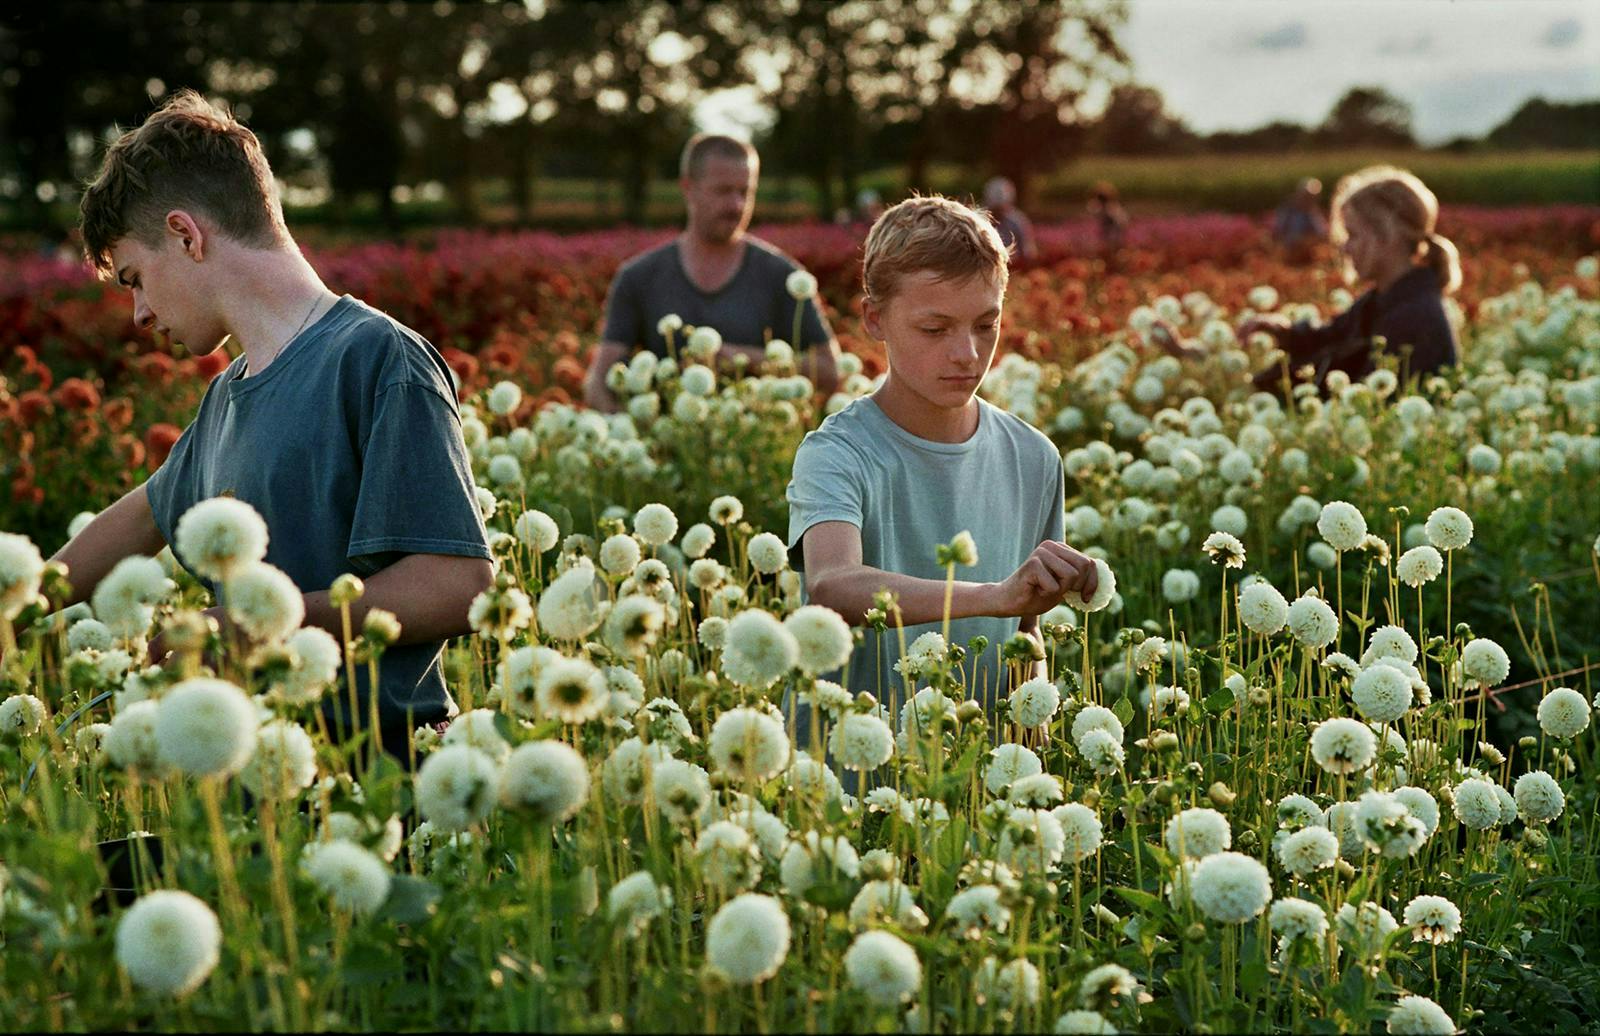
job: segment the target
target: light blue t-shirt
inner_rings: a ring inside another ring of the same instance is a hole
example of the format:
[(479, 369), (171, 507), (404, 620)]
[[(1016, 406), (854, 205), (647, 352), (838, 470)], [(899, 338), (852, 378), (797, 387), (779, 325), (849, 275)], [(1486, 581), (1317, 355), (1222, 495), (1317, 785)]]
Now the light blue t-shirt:
[[(980, 399), (978, 428), (966, 442), (948, 443), (921, 439), (895, 424), (871, 398), (861, 398), (830, 417), (804, 439), (797, 452), (787, 493), (790, 515), (788, 542), (794, 567), (803, 569), (802, 537), (819, 522), (844, 521), (860, 528), (864, 565), (911, 576), (943, 581), (947, 572), (936, 563), (936, 548), (967, 529), (977, 543), (977, 566), (956, 568), (957, 581), (986, 583), (1004, 581), (1044, 540), (1064, 537), (1064, 474), (1060, 453), (1045, 435), (1020, 419)], [(991, 709), (1007, 692), (998, 649), (1019, 627), (1019, 618), (973, 617), (951, 621), (949, 642), (966, 646), (974, 636), (985, 635), (990, 644), (982, 656), (969, 655), (962, 666), (970, 694)], [(870, 627), (849, 661), (847, 686), (852, 692), (869, 691), (896, 714), (905, 697), (905, 679), (893, 668), (900, 655), (900, 633), (891, 625), (881, 637)], [(908, 648), (921, 633), (941, 631), (941, 622), (905, 626), (904, 641)]]

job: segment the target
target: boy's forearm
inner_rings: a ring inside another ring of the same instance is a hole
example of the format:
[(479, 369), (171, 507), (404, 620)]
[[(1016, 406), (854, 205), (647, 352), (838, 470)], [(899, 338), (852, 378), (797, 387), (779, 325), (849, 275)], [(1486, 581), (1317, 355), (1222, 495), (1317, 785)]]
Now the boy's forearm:
[[(467, 615), (471, 601), (493, 577), (489, 561), (469, 565), (477, 559), (449, 559), (453, 563), (442, 566), (426, 560), (433, 555), (408, 555), (364, 581), (364, 594), (350, 605), (351, 635), (359, 635), (364, 619), (373, 608), (385, 609), (397, 616), (403, 630), (397, 644), (404, 645), (450, 639), (470, 631)], [(342, 610), (330, 601), (328, 590), (304, 594), (306, 625), (314, 625), (343, 638)]]
[(140, 485), (107, 508), (49, 559), (66, 565), (71, 594), (62, 604), (68, 606), (87, 600), (99, 583), (120, 560), (133, 555), (154, 556), (166, 545), (152, 513), (144, 485)]
[[(874, 606), (872, 597), (885, 589), (895, 595), (900, 612), (900, 622), (905, 625), (940, 621), (945, 615), (946, 582), (940, 580), (924, 579), (862, 565), (828, 573), (807, 588), (811, 602), (824, 605), (838, 612), (852, 625), (864, 625), (866, 612)], [(950, 585), (950, 619), (1001, 615), (996, 584), (957, 581)]]

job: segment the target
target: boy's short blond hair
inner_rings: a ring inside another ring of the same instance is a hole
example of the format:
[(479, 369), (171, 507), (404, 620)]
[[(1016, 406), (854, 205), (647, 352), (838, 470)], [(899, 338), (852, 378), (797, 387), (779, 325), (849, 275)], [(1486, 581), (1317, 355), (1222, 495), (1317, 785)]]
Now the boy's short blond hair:
[(921, 271), (933, 271), (940, 280), (963, 280), (978, 273), (990, 277), (1004, 290), (1009, 274), (1009, 251), (987, 213), (943, 196), (914, 196), (885, 211), (872, 226), (864, 246), (863, 285), (867, 296), (880, 304), (888, 302), (906, 275)]

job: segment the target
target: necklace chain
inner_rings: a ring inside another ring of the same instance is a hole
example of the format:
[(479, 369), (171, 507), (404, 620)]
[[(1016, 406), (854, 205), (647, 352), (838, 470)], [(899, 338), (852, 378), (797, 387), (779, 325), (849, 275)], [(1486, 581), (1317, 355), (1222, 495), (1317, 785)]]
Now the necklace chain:
[(316, 309), (323, 299), (319, 296), (315, 300), (298, 327), (291, 334), (266, 360), (261, 366), (263, 369), (276, 359), (279, 354), (291, 343), (306, 326)]

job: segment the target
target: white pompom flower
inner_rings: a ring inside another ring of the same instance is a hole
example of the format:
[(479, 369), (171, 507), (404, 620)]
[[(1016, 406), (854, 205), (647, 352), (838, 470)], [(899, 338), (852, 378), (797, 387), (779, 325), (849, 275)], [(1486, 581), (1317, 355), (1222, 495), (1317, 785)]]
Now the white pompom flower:
[(1296, 599), (1288, 608), (1287, 623), (1295, 639), (1308, 648), (1320, 649), (1334, 642), (1338, 632), (1338, 619), (1331, 607), (1319, 597), (1309, 593)]
[(35, 695), (27, 694), (14, 694), (0, 702), (0, 734), (9, 733), (29, 736), (39, 732), (48, 717), (47, 709), (43, 701)]
[(1337, 551), (1351, 551), (1357, 549), (1367, 533), (1367, 523), (1360, 510), (1348, 502), (1335, 500), (1324, 505), (1317, 520), (1317, 529), (1325, 541)]
[(1537, 717), (1544, 734), (1567, 741), (1586, 730), (1590, 723), (1590, 705), (1583, 695), (1569, 688), (1554, 688), (1543, 697), (1537, 709)]
[(365, 847), (349, 840), (337, 839), (329, 841), (308, 843), (304, 851), (302, 865), (307, 876), (340, 908), (360, 917), (370, 916), (383, 906), (391, 888), (393, 875), (382, 859)]
[(763, 782), (780, 772), (789, 762), (790, 743), (782, 725), (775, 717), (763, 711), (749, 708), (735, 708), (722, 713), (713, 724), (707, 749), (717, 771), (757, 782)]
[(255, 749), (260, 718), (256, 706), (245, 692), (232, 683), (222, 680), (200, 677), (180, 682), (165, 693), (156, 705), (155, 734), (162, 760), (187, 774), (197, 777), (226, 777), (238, 772), (249, 760)]
[(895, 741), (892, 730), (880, 716), (870, 713), (848, 713), (837, 721), (830, 733), (829, 748), (835, 760), (845, 769), (857, 771), (872, 771), (885, 763), (893, 756)]
[(588, 800), (590, 778), (586, 761), (576, 750), (560, 740), (523, 742), (510, 752), (501, 771), (499, 798), (503, 806), (523, 813), (539, 824), (560, 824), (576, 815)]
[(317, 770), (315, 747), (305, 729), (296, 723), (284, 720), (274, 720), (257, 729), (255, 750), (249, 761), (239, 773), (240, 782), (259, 798), (283, 800), (297, 796), (315, 781)]
[(922, 966), (914, 950), (900, 938), (888, 932), (877, 930), (859, 934), (845, 954), (844, 963), (846, 974), (852, 986), (874, 1004), (883, 1007), (896, 1006), (915, 996), (922, 984)]
[(1458, 907), (1447, 898), (1435, 895), (1418, 895), (1411, 900), (1404, 909), (1402, 919), (1405, 926), (1412, 929), (1414, 941), (1441, 945), (1454, 940), (1461, 927), (1462, 916)]
[(1432, 581), (1442, 573), (1444, 566), (1443, 559), (1436, 548), (1428, 544), (1422, 544), (1405, 551), (1400, 557), (1396, 565), (1396, 576), (1409, 587), (1418, 588)]
[(1510, 665), (1508, 656), (1502, 647), (1492, 640), (1485, 638), (1476, 638), (1467, 643), (1463, 649), (1460, 662), (1462, 676), (1471, 686), (1494, 687), (1504, 682), (1509, 675)]
[(724, 675), (742, 685), (754, 688), (765, 688), (792, 670), (799, 661), (799, 645), (794, 636), (780, 621), (764, 610), (750, 609), (740, 613), (728, 623), (722, 657)]
[(612, 887), (607, 896), (607, 918), (621, 928), (630, 939), (639, 936), (654, 918), (663, 914), (673, 906), (672, 888), (657, 882), (650, 872), (641, 870), (627, 876)]
[(1388, 723), (1396, 721), (1410, 709), (1413, 701), (1413, 691), (1409, 677), (1402, 671), (1380, 662), (1365, 669), (1354, 680), (1351, 687), (1352, 700), (1363, 718), (1374, 723)]
[(849, 660), (854, 644), (852, 632), (848, 624), (838, 613), (829, 608), (817, 605), (805, 605), (795, 611), (784, 620), (784, 625), (793, 636), (798, 646), (798, 664), (802, 671), (813, 676), (837, 670)]
[(160, 562), (153, 557), (133, 556), (120, 560), (96, 587), (91, 599), (96, 617), (105, 624), (114, 636), (125, 639), (143, 637), (154, 619), (156, 606), (171, 592), (175, 585), (167, 576)]
[(790, 946), (791, 928), (788, 916), (780, 902), (771, 896), (745, 892), (724, 904), (713, 917), (707, 928), (707, 961), (711, 968), (736, 985), (754, 985), (772, 978), (784, 963)]
[(265, 556), (268, 540), (268, 529), (260, 514), (249, 504), (231, 497), (216, 497), (194, 504), (178, 521), (174, 536), (176, 553), (188, 567), (203, 578), (224, 583), (247, 565), (261, 561)]
[(1043, 677), (1035, 677), (1025, 682), (1013, 691), (1009, 700), (1010, 715), (1013, 721), (1026, 728), (1042, 728), (1052, 720), (1060, 708), (1061, 700), (1060, 692), (1055, 683)]
[(1093, 558), (1098, 580), (1095, 591), (1089, 599), (1085, 600), (1082, 595), (1074, 591), (1069, 591), (1063, 599), (1063, 603), (1077, 610), (1088, 612), (1094, 612), (1102, 610), (1109, 606), (1116, 595), (1116, 580), (1113, 571), (1105, 561), (1099, 558)]
[(1197, 864), (1190, 879), (1191, 893), (1195, 904), (1208, 918), (1223, 923), (1244, 923), (1259, 915), (1271, 900), (1271, 880), (1265, 867), (1254, 858), (1235, 852), (1220, 852), (1206, 857)]
[(817, 290), (817, 280), (813, 275), (803, 269), (797, 269), (789, 273), (785, 281), (785, 289), (793, 300), (802, 301), (813, 297)]
[(1541, 769), (1522, 774), (1514, 784), (1512, 792), (1517, 808), (1525, 819), (1539, 823), (1546, 823), (1557, 819), (1564, 810), (1565, 796), (1559, 785), (1552, 776)]
[(543, 632), (559, 641), (581, 641), (599, 626), (602, 618), (596, 586), (596, 576), (590, 561), (582, 559), (550, 583), (541, 596), (537, 608), (537, 618)]
[(1444, 1009), (1430, 998), (1416, 995), (1401, 996), (1386, 1018), (1386, 1031), (1394, 1036), (1452, 1036), (1457, 1032), (1457, 1026)]
[(418, 810), (422, 817), (441, 830), (462, 831), (485, 819), (496, 802), (500, 781), (499, 767), (490, 755), (468, 744), (456, 744), (442, 747), (424, 760), (415, 779), (415, 797)]
[(17, 534), (0, 532), (0, 619), (11, 620), (37, 597), (44, 570), (44, 560), (37, 547), (29, 538)]
[(301, 625), (305, 615), (304, 598), (290, 577), (274, 566), (261, 562), (242, 566), (225, 582), (224, 601), (230, 619), (256, 641), (278, 641), (287, 637)]
[(1241, 620), (1252, 632), (1265, 636), (1275, 634), (1287, 624), (1289, 615), (1289, 604), (1280, 592), (1264, 579), (1252, 583), (1241, 591), (1239, 601), (1239, 613)]
[(662, 503), (650, 503), (639, 509), (634, 516), (634, 530), (639, 539), (649, 545), (659, 547), (671, 542), (677, 536), (678, 520), (672, 509)]
[(544, 666), (537, 680), (535, 698), (539, 714), (567, 724), (580, 725), (598, 717), (610, 698), (605, 678), (599, 669), (584, 659), (561, 658)]
[(1454, 507), (1445, 506), (1437, 508), (1431, 512), (1424, 526), (1429, 543), (1440, 550), (1449, 551), (1463, 548), (1471, 542), (1474, 530), (1471, 518), (1463, 511)]
[(194, 990), (212, 973), (220, 957), (221, 927), (213, 910), (199, 898), (180, 890), (158, 890), (141, 896), (118, 920), (115, 939), (115, 959), (137, 987), (159, 995), (180, 997)]
[(1318, 725), (1311, 735), (1310, 743), (1313, 759), (1326, 771), (1333, 774), (1351, 774), (1366, 768), (1374, 759), (1377, 746), (1376, 737), (1368, 726), (1356, 720), (1342, 717), (1327, 720)]
[(1214, 809), (1203, 807), (1184, 809), (1172, 817), (1165, 828), (1165, 842), (1172, 855), (1199, 859), (1225, 851), (1231, 847), (1231, 828), (1226, 818)]

